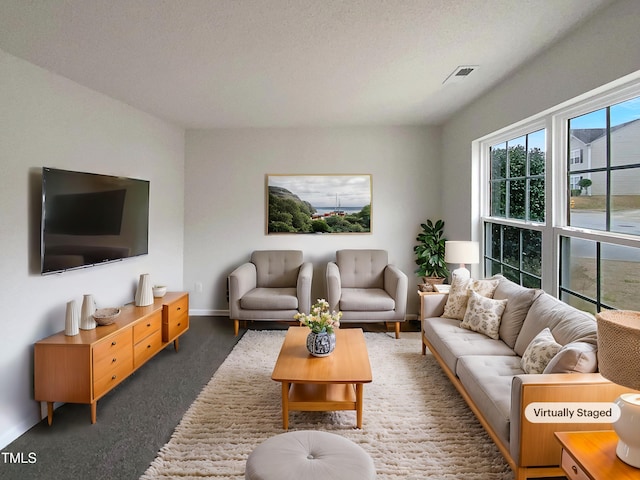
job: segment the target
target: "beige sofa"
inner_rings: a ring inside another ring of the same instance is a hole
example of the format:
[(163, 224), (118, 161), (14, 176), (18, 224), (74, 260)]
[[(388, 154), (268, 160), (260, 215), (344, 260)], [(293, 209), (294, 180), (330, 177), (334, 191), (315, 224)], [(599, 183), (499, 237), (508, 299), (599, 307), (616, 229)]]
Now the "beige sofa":
[[(461, 327), (462, 320), (443, 316), (448, 298), (446, 294), (431, 294), (423, 296), (422, 353), (428, 348), (493, 440), (515, 473), (516, 479), (562, 476), (561, 463), (561, 447), (554, 437), (554, 431), (566, 431), (611, 429), (611, 424), (595, 423), (531, 423), (525, 416), (525, 407), (534, 402), (612, 402), (624, 389), (604, 379), (597, 371), (597, 332), (595, 319), (541, 291), (522, 287), (498, 275), (493, 299), (506, 301), (494, 339), (481, 332)], [(545, 328), (549, 329), (560, 349), (541, 373), (525, 373), (521, 357), (526, 353), (526, 361), (537, 357), (531, 354), (535, 347), (528, 348), (533, 340), (544, 337), (541, 333)]]

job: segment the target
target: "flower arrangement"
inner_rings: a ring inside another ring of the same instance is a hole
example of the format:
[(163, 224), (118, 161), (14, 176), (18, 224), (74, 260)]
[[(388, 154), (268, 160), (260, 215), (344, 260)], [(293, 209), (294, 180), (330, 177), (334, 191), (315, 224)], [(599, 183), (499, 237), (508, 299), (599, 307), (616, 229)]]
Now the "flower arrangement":
[(294, 319), (299, 320), (301, 325), (309, 327), (313, 333), (317, 333), (326, 332), (330, 334), (333, 333), (334, 328), (338, 328), (340, 325), (340, 320), (342, 316), (342, 312), (330, 312), (329, 307), (329, 303), (324, 299), (318, 299), (316, 304), (312, 305), (310, 314), (299, 313), (294, 315)]

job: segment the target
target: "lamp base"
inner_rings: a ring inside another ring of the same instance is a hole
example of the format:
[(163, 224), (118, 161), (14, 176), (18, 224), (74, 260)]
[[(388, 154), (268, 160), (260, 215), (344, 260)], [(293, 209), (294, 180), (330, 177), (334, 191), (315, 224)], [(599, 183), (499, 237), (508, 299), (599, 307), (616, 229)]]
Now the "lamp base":
[(636, 468), (640, 468), (640, 394), (627, 393), (629, 394), (623, 394), (614, 401), (619, 407), (621, 411), (620, 419), (613, 423), (613, 427), (619, 438), (616, 453), (619, 459), (631, 466)]

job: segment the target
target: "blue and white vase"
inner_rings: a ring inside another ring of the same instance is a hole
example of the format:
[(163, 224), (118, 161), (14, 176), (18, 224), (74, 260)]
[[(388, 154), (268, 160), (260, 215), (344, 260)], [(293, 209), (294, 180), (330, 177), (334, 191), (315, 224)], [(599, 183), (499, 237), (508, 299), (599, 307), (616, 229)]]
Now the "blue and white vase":
[(335, 348), (336, 342), (335, 333), (328, 333), (325, 331), (318, 333), (310, 332), (307, 338), (307, 348), (311, 355), (318, 357), (325, 357), (331, 354)]

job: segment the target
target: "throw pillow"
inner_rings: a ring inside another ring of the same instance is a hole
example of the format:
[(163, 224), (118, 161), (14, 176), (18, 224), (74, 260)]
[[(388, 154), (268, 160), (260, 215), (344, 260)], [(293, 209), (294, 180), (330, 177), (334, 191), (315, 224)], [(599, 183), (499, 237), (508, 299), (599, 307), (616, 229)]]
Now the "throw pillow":
[(593, 373), (597, 371), (597, 346), (586, 342), (573, 342), (566, 345), (553, 357), (542, 373)]
[(451, 286), (445, 306), (443, 316), (454, 319), (463, 320), (464, 314), (468, 300), (468, 286), (471, 281), (467, 270), (458, 269), (453, 273)]
[(467, 329), (481, 333), (491, 338), (495, 339), (499, 339), (499, 330), (502, 315), (506, 307), (507, 300), (495, 300), (479, 294), (472, 290), (468, 302), (464, 318), (460, 326)]
[[(492, 298), (495, 291), (500, 281), (499, 279), (472, 280), (467, 276), (469, 271), (461, 269), (454, 271), (452, 283), (447, 301), (445, 305), (443, 316), (454, 319), (463, 320), (465, 314), (470, 294), (473, 290), (486, 298)], [(462, 270), (463, 273), (458, 273)]]
[(548, 326), (535, 336), (526, 349), (521, 359), (521, 365), (526, 374), (542, 374), (546, 367), (556, 354), (561, 350), (562, 346), (556, 342)]

